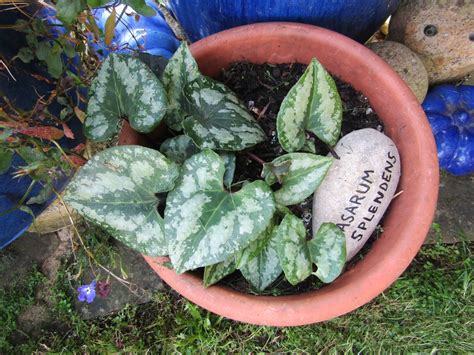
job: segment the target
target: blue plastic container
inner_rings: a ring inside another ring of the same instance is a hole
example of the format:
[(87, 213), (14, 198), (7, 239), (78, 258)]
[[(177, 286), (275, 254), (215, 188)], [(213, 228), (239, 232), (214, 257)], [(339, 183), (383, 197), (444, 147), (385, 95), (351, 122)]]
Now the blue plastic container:
[[(112, 49), (116, 52), (126, 54), (130, 54), (135, 51), (143, 52), (153, 55), (162, 56), (169, 59), (179, 46), (180, 42), (176, 37), (164, 18), (157, 5), (153, 0), (146, 0), (147, 5), (151, 7), (156, 11), (156, 15), (151, 17), (140, 16), (136, 19), (132, 8), (128, 7), (115, 26), (114, 37), (110, 46), (106, 46), (103, 42), (96, 43), (92, 35), (88, 37), (93, 47), (101, 57), (105, 56), (110, 53)], [(106, 22), (112, 11), (105, 8), (99, 8), (91, 11), (96, 19), (97, 26), (104, 32)], [(58, 25), (60, 29), (63, 29), (61, 22), (55, 16), (55, 12), (48, 8), (42, 8), (38, 15), (46, 20), (49, 24)], [(116, 5), (117, 20), (126, 6), (124, 5)]]
[(242, 25), (260, 22), (277, 21), (284, 21), (297, 22), (316, 25), (339, 32), (360, 42), (364, 42), (371, 37), (374, 33), (395, 10), (400, 0), (333, 0), (329, 1), (315, 0), (170, 0), (168, 6), (183, 27), (189, 39), (193, 42), (217, 32)]
[[(155, 3), (151, 0), (146, 2), (157, 11), (157, 15), (153, 17), (140, 17), (138, 21), (132, 16), (125, 15), (116, 27), (115, 36), (112, 46), (122, 53), (130, 53), (135, 50), (169, 58), (179, 46), (179, 42), (167, 24)], [(13, 179), (12, 175), (19, 166), (26, 165), (19, 156), (15, 156), (12, 166), (5, 174), (0, 175), (0, 249), (6, 246), (24, 233), (30, 226), (33, 220), (29, 214), (19, 210), (2, 215), (6, 211), (12, 209), (23, 196), (31, 182), (30, 177), (23, 177), (19, 179)], [(45, 68), (33, 62), (26, 64), (16, 59), (14, 69), (15, 81), (7, 76), (0, 76), (0, 92), (6, 95), (14, 105), (26, 111), (32, 109), (36, 100), (36, 93), (47, 96), (55, 87), (35, 78), (30, 74), (39, 74), (44, 77), (48, 77)], [(0, 57), (10, 60), (18, 53), (19, 49), (26, 46), (25, 38), (21, 33), (11, 30), (0, 29)], [(75, 140), (65, 139), (61, 140), (61, 145), (71, 148), (85, 140), (82, 133), (82, 127), (77, 119), (67, 123), (75, 135)], [(0, 21), (1, 25), (12, 24), (21, 17), (19, 11), (0, 12)], [(98, 25), (103, 31), (109, 12), (104, 9), (96, 9), (95, 13)], [(38, 14), (50, 24), (59, 24), (52, 10), (44, 8)], [(56, 197), (52, 196), (45, 204), (34, 204), (29, 206), (35, 215), (40, 215)], [(65, 187), (69, 179), (66, 176), (56, 181), (55, 188), (60, 191)], [(110, 49), (103, 43), (96, 43), (95, 47), (102, 50), (103, 55), (109, 54)], [(48, 108), (52, 114), (58, 115), (62, 107), (54, 104)], [(28, 197), (36, 196), (41, 188), (37, 184)], [(31, 9), (30, 13), (36, 13), (35, 9)], [(118, 7), (118, 14), (122, 10)], [(57, 35), (61, 34), (58, 29)], [(33, 86), (37, 91), (32, 90)], [(0, 105), (2, 100), (0, 96)]]
[(447, 85), (439, 85), (430, 90), (422, 105), (430, 123), (434, 134), (437, 146), (439, 163), (440, 167), (455, 175), (466, 175), (474, 172), (474, 86), (463, 85), (459, 86)]

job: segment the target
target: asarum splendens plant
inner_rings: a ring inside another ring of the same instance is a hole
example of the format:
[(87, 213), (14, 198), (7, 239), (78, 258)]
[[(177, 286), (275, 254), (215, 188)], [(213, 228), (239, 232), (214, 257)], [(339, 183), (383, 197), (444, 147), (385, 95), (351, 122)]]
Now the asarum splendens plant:
[[(201, 74), (187, 46), (183, 44), (168, 63), (163, 76), (163, 84), (139, 59), (112, 54), (103, 63), (92, 85), (85, 130), (86, 136), (96, 141), (103, 141), (118, 135), (121, 118), (127, 118), (134, 130), (145, 133), (153, 131), (162, 120), (173, 130), (180, 133), (162, 143), (159, 151), (139, 146), (118, 146), (100, 152), (81, 169), (67, 189), (66, 200), (83, 216), (107, 230), (115, 237), (136, 250), (150, 256), (169, 255), (174, 270), (178, 273), (204, 267), (204, 284), (209, 286), (238, 269), (257, 290), (265, 290), (283, 271), (290, 284), (297, 284), (313, 274), (326, 283), (331, 282), (341, 273), (346, 257), (345, 237), (342, 231), (332, 223), (326, 223), (308, 240), (304, 223), (286, 207), (300, 203), (314, 193), (324, 178), (332, 162), (332, 158), (314, 154), (314, 143), (306, 139), (308, 131), (330, 146), (335, 145), (340, 134), (342, 106), (334, 81), (317, 60), (313, 59), (303, 75), (283, 100), (277, 119), (278, 140), (287, 153), (263, 165), (262, 180), (232, 183), (237, 161), (234, 154), (267, 140), (263, 130), (235, 95), (224, 85)], [(164, 217), (159, 214), (157, 206), (163, 204), (166, 195)]]

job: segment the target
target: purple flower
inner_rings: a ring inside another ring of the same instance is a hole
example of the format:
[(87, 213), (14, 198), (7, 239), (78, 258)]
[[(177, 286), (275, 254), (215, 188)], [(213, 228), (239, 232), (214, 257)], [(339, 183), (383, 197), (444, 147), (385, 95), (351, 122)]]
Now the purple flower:
[(108, 282), (104, 281), (98, 281), (97, 284), (97, 293), (100, 297), (104, 298), (108, 297), (111, 291), (111, 286)]
[(95, 289), (96, 285), (96, 281), (94, 280), (89, 284), (80, 286), (77, 290), (79, 294), (78, 295), (78, 300), (82, 302), (86, 301), (88, 303), (92, 303), (96, 296), (96, 291)]

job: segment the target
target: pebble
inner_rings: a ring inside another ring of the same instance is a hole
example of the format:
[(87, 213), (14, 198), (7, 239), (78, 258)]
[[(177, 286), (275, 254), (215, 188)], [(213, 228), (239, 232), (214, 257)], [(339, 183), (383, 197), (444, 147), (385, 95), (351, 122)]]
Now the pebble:
[(347, 260), (351, 259), (363, 246), (374, 231), (387, 208), (396, 190), (400, 175), (400, 159), (398, 151), (392, 140), (376, 130), (368, 128), (351, 132), (340, 140), (334, 148), (340, 159), (335, 160), (323, 182), (314, 194), (313, 205), (313, 232), (316, 233), (322, 223), (331, 222), (339, 226), (345, 233), (347, 245)]
[(429, 81), (428, 77), (428, 73), (418, 55), (403, 44), (391, 41), (385, 41), (368, 44), (368, 47), (383, 59), (394, 69), (410, 88), (417, 98), (419, 102), (423, 102), (428, 90), (428, 85)]
[(474, 1), (404, 1), (392, 16), (390, 21), (388, 39), (394, 41), (402, 43), (419, 55), (428, 72), (430, 84), (458, 80), (474, 70)]

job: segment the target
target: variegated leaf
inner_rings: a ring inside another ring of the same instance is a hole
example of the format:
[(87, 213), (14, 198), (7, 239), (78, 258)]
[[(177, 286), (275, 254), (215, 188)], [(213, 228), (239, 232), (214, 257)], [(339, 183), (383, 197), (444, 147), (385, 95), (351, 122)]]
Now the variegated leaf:
[(83, 216), (102, 227), (115, 237), (130, 247), (142, 253), (153, 256), (167, 255), (168, 251), (163, 231), (163, 220), (157, 210), (158, 199), (155, 194), (172, 190), (179, 173), (178, 166), (164, 157), (161, 153), (155, 150), (138, 146), (119, 146), (102, 151), (96, 155), (84, 165), (68, 186), (64, 199)]
[(264, 231), (252, 242), (246, 247), (236, 253), (235, 258), (235, 263), (237, 268), (239, 269), (248, 263), (260, 253), (267, 244), (271, 236), (272, 232), (274, 228), (274, 222), (272, 221)]
[[(160, 147), (160, 151), (169, 159), (179, 164), (181, 164), (193, 155), (201, 151), (187, 135), (180, 135), (175, 137), (165, 140)], [(224, 185), (229, 188), (232, 184), (236, 165), (236, 159), (235, 154), (224, 152), (218, 153), (224, 161), (225, 166)]]
[(186, 43), (183, 42), (168, 63), (163, 74), (163, 82), (165, 86), (169, 102), (168, 109), (165, 118), (166, 125), (176, 131), (180, 131), (183, 129), (182, 124), (183, 119), (187, 116), (187, 109), (188, 102), (184, 95), (184, 89), (187, 84), (195, 80), (201, 75), (196, 62), (191, 53)]
[(239, 269), (248, 282), (259, 291), (262, 291), (275, 281), (282, 272), (283, 271), (279, 259), (277, 250), (278, 232), (278, 228), (273, 228), (270, 234), (270, 238), (266, 242), (259, 254)]
[(133, 57), (114, 54), (110, 54), (101, 66), (96, 77), (92, 82), (86, 120), (84, 124), (84, 132), (87, 137), (95, 141), (103, 141), (113, 137), (119, 132), (120, 120), (125, 117), (129, 120), (130, 124), (134, 130), (145, 133), (150, 132), (159, 124), (165, 113), (167, 104), (166, 94), (162, 84), (145, 64)]
[(305, 142), (305, 143), (301, 149), (301, 151), (310, 153), (315, 154), (317, 153), (317, 148), (316, 150), (315, 142), (311, 140), (307, 139)]
[(160, 151), (169, 159), (181, 165), (186, 159), (199, 152), (200, 150), (194, 143), (191, 138), (185, 135), (180, 135), (175, 137), (167, 139), (162, 143), (160, 147)]
[(303, 221), (294, 215), (288, 214), (283, 219), (278, 228), (277, 251), (281, 266), (285, 274), (286, 279), (293, 285), (294, 285), (306, 279), (312, 272), (312, 264), (307, 244), (305, 240), (306, 234), (306, 230)]
[(277, 129), (279, 142), (284, 149), (289, 152), (294, 152), (302, 149), (306, 141), (306, 130), (313, 133), (324, 142), (330, 145), (336, 144), (340, 134), (340, 130), (342, 119), (342, 104), (333, 79), (316, 59), (313, 59), (300, 79), (290, 90), (283, 101), (277, 117)]
[(222, 152), (218, 155), (223, 159), (225, 167), (225, 171), (223, 181), (224, 186), (228, 188), (230, 188), (232, 184), (235, 172), (236, 166), (236, 158), (235, 154)]
[(232, 273), (237, 270), (235, 265), (235, 261), (234, 257), (231, 257), (226, 260), (222, 262), (212, 265), (206, 266), (204, 272), (203, 282), (205, 287), (207, 287), (218, 282), (226, 276)]
[[(320, 156), (308, 153), (289, 153), (275, 159), (270, 165), (266, 164), (262, 173), (267, 183), (271, 185), (277, 182), (280, 177), (281, 188), (274, 193), (276, 202), (285, 205), (293, 205), (301, 202), (314, 193), (321, 183), (326, 175), (333, 161), (333, 158)], [(288, 172), (281, 177), (275, 176), (275, 171), (271, 169), (271, 166), (280, 166), (286, 162), (291, 162)]]
[[(277, 182), (281, 184), (283, 182), (283, 178), (289, 173), (291, 165), (291, 160), (285, 160), (287, 161), (276, 162), (264, 163), (261, 175), (266, 181), (270, 185), (271, 185)], [(276, 181), (273, 181), (273, 178), (276, 178)], [(272, 180), (268, 179), (272, 176)]]
[(185, 92), (191, 106), (189, 112), (190, 116), (185, 119), (183, 123), (183, 127), (186, 134), (191, 137), (196, 144), (202, 149), (206, 148), (218, 150), (235, 151), (239, 151), (255, 145), (265, 140), (265, 134), (259, 125), (246, 108), (232, 92), (222, 84), (209, 78), (202, 76), (186, 86)]
[(346, 258), (346, 241), (344, 232), (333, 223), (323, 223), (314, 237), (308, 242), (308, 246), (312, 260), (317, 266), (317, 270), (315, 274), (322, 282), (329, 283), (336, 279), (341, 273), (345, 264)]
[(223, 187), (223, 178), (225, 169), (223, 160), (214, 151), (206, 150), (193, 156), (185, 161), (181, 169), (181, 175), (175, 189), (168, 194), (167, 203), (165, 211), (165, 232), (170, 248), (170, 258), (175, 269), (179, 273), (224, 261), (255, 240), (270, 222), (275, 209), (275, 205), (272, 192), (269, 186), (263, 181), (255, 181), (245, 186), (239, 191), (235, 193), (227, 193)]

